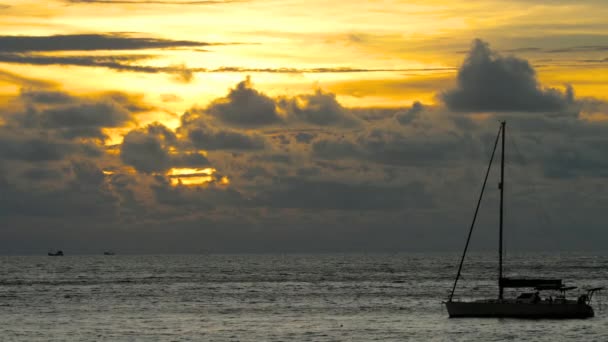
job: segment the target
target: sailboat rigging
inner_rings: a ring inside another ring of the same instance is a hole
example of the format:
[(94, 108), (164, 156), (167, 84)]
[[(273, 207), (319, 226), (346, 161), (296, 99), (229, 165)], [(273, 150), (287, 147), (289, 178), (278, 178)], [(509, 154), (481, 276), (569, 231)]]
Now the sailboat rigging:
[[(582, 294), (576, 299), (566, 299), (566, 292), (577, 287), (566, 287), (560, 279), (528, 278), (508, 278), (503, 275), (503, 244), (504, 188), (505, 181), (504, 177), (506, 122), (502, 121), (496, 138), (479, 197), (458, 269), (449, 297), (445, 304), (450, 317), (504, 317), (527, 318), (586, 318), (594, 316), (594, 311), (590, 304), (593, 294), (603, 288), (588, 289), (586, 294)], [(499, 191), (500, 189), (498, 254), (498, 294), (497, 299), (484, 299), (473, 301), (464, 301), (454, 300), (454, 294), (462, 269), (485, 190), (488, 179), (498, 145), (500, 139), (501, 146), (501, 157)], [(504, 288), (522, 288), (535, 289), (533, 293), (523, 293), (513, 299), (504, 299)], [(559, 291), (560, 295), (554, 297), (541, 298), (540, 291), (550, 291)]]

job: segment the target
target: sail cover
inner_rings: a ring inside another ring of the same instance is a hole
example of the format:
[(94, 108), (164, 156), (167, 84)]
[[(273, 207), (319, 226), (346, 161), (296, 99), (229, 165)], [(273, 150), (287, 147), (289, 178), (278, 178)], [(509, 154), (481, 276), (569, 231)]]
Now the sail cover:
[(563, 287), (562, 280), (560, 279), (550, 279), (528, 278), (500, 278), (500, 285), (504, 288), (532, 288), (553, 289), (558, 290)]

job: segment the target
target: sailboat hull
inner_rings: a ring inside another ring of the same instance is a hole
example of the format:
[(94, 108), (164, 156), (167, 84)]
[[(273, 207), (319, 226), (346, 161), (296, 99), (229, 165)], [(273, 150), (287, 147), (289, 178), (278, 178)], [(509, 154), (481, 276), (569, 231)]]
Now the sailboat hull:
[(579, 303), (575, 301), (571, 301), (560, 303), (551, 303), (547, 302), (533, 303), (522, 303), (511, 301), (488, 301), (462, 302), (453, 301), (445, 303), (450, 317), (500, 317), (523, 318), (531, 318), (535, 319), (546, 318), (586, 318), (593, 317), (594, 313), (592, 307), (584, 303)]

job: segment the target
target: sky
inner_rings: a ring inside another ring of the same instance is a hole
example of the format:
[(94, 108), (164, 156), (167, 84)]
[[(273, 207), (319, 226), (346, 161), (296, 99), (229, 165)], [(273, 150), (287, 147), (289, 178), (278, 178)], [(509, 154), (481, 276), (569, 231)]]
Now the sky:
[[(608, 163), (608, 7), (604, 0), (485, 0), (462, 2), (443, 0), (408, 1), (226, 0), (0, 0), (0, 254), (38, 254), (54, 248), (75, 254), (113, 250), (119, 253), (224, 253), (459, 251), (463, 246), (500, 121), (506, 121), (505, 239), (507, 251), (530, 250), (584, 251), (605, 249)], [(498, 167), (494, 164), (472, 247), (490, 251), (496, 248), (498, 213)]]

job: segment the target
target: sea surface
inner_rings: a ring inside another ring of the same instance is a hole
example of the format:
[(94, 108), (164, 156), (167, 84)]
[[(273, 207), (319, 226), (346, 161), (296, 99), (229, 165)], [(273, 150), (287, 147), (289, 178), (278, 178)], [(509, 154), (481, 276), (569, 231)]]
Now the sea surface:
[[(595, 298), (596, 317), (584, 320), (460, 319), (449, 319), (443, 305), (453, 281), (459, 254), (347, 254), (291, 255), (224, 255), (70, 256), (58, 257), (36, 256), (0, 256), (0, 341), (553, 341), (608, 341), (608, 307), (604, 308), (601, 295)], [(608, 285), (608, 255), (546, 253), (509, 255), (507, 274), (560, 277), (583, 288)], [(468, 256), (457, 294), (459, 298), (496, 296), (496, 257), (481, 253)]]

